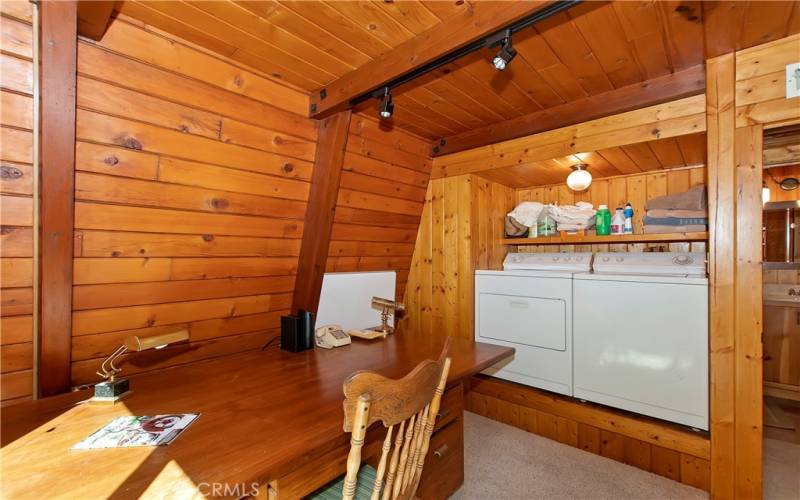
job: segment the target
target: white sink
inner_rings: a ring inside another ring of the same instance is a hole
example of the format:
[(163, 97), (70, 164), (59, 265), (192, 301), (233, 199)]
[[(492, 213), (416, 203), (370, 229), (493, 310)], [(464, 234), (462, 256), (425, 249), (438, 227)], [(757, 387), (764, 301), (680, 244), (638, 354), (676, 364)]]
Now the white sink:
[(770, 284), (765, 284), (764, 289), (763, 300), (771, 302), (800, 303), (800, 285)]

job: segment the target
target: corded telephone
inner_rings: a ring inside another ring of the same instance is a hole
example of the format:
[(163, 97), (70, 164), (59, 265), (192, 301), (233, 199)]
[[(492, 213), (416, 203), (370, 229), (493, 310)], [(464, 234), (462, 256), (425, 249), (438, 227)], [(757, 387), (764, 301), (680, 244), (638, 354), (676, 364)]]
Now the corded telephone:
[(316, 345), (320, 347), (328, 349), (347, 345), (351, 343), (351, 337), (345, 333), (340, 325), (326, 325), (316, 329), (315, 336)]

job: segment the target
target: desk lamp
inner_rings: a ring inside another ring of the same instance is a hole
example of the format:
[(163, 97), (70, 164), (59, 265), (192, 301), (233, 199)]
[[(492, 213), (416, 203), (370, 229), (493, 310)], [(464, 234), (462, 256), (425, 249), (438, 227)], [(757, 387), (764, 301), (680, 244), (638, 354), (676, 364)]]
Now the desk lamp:
[(386, 334), (392, 333), (395, 329), (388, 325), (388, 317), (399, 311), (401, 312), (405, 310), (405, 306), (403, 303), (379, 297), (373, 297), (371, 301), (371, 307), (381, 311), (381, 325), (374, 328), (374, 330)]
[(186, 329), (150, 337), (141, 338), (137, 336), (132, 336), (125, 339), (124, 343), (102, 362), (100, 371), (95, 372), (106, 380), (95, 385), (95, 395), (90, 401), (94, 403), (114, 403), (131, 394), (129, 387), (129, 380), (125, 378), (116, 378), (117, 374), (122, 370), (113, 364), (120, 356), (129, 351), (138, 352), (150, 349), (161, 349), (170, 344), (188, 340), (189, 335)]

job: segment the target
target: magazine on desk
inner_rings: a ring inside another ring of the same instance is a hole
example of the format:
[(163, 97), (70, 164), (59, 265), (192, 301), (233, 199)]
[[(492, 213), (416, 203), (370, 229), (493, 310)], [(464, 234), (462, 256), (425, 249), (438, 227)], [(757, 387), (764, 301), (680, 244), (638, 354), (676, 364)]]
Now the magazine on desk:
[(120, 416), (71, 448), (75, 450), (111, 448), (168, 445), (192, 423), (198, 418), (200, 414), (166, 414), (150, 416)]

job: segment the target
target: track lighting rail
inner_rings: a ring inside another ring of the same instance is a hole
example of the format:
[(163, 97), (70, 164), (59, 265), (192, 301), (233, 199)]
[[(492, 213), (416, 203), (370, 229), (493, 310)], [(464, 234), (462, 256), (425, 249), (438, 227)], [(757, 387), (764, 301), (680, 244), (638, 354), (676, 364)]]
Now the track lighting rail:
[(568, 9), (581, 2), (583, 0), (559, 0), (538, 11), (499, 30), (494, 33), (448, 53), (430, 62), (396, 78), (374, 89), (357, 96), (350, 101), (352, 107), (372, 98), (381, 99), (386, 95), (387, 89), (395, 88), (412, 81), (421, 76), (461, 58), (484, 47), (490, 48), (501, 44), (512, 35), (536, 23)]

